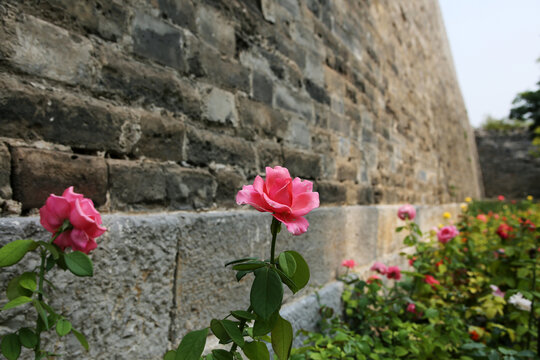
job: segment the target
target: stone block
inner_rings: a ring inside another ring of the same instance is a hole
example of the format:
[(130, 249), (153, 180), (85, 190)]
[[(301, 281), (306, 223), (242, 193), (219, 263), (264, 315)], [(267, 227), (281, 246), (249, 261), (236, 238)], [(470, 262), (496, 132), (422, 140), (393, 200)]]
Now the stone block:
[(107, 167), (103, 158), (55, 151), (42, 150), (22, 147), (14, 147), (11, 154), (13, 165), (13, 199), (22, 203), (23, 210), (38, 208), (44, 205), (45, 201), (50, 194), (61, 195), (66, 188), (73, 185), (75, 192), (80, 193), (93, 200), (94, 204), (98, 207), (105, 204), (107, 188)]
[(190, 209), (207, 209), (212, 207), (216, 191), (216, 182), (213, 176), (206, 171), (194, 169), (184, 168), (174, 164), (164, 166), (166, 179), (167, 197), (169, 201), (169, 207), (173, 209), (183, 210)]
[(137, 210), (155, 207), (163, 207), (166, 203), (167, 192), (166, 189), (166, 177), (162, 168), (159, 164), (148, 162), (140, 162), (110, 159), (107, 162), (109, 170), (109, 191), (111, 203), (111, 208), (115, 210)]
[(291, 90), (286, 87), (277, 84), (275, 91), (275, 106), (279, 108), (283, 109), (299, 114), (308, 120), (312, 120), (313, 116), (313, 106), (310, 100), (300, 95), (296, 92)]
[(293, 117), (288, 123), (288, 130), (285, 139), (287, 144), (299, 149), (311, 150), (311, 133), (309, 128), (305, 121), (300, 118)]
[(140, 125), (141, 133), (140, 138), (133, 147), (132, 153), (137, 156), (141, 156), (163, 160), (169, 160), (177, 162), (184, 160), (183, 154), (185, 138), (185, 127), (183, 119), (181, 118), (151, 113), (142, 113), (140, 120)]
[[(265, 168), (268, 167), (283, 166), (284, 162), (284, 159), (281, 146), (277, 143), (269, 141), (265, 141), (260, 143), (257, 147), (257, 151), (259, 160), (259, 168), (258, 172), (261, 174), (265, 173)], [(294, 175), (291, 173), (293, 177)]]
[(200, 37), (201, 38), (216, 48), (222, 53), (230, 57), (234, 56), (236, 48), (235, 33), (234, 27), (219, 12), (213, 8), (201, 5), (197, 10), (195, 22), (197, 26), (197, 31)]
[(11, 199), (12, 195), (11, 180), (10, 181), (11, 173), (11, 156), (10, 152), (8, 148), (4, 143), (0, 143), (0, 199)]
[(316, 84), (309, 79), (305, 78), (307, 79), (304, 79), (304, 85), (308, 93), (312, 98), (314, 100), (318, 102), (323, 104), (330, 105), (330, 98), (324, 88)]
[(113, 106), (103, 101), (97, 100), (80, 95), (76, 96), (68, 93), (43, 91), (27, 85), (23, 85), (15, 80), (0, 76), (0, 112), (2, 116), (0, 120), (0, 130), (4, 136), (23, 139), (44, 140), (92, 151), (102, 150), (118, 153), (124, 153), (130, 151), (139, 134), (137, 119), (130, 110), (123, 107)]
[(184, 58), (185, 52), (182, 46), (184, 42), (183, 35), (181, 31), (158, 19), (142, 13), (138, 13), (135, 17), (133, 24), (133, 49), (134, 53), (140, 56), (151, 59), (159, 63), (176, 69), (184, 72), (187, 68), (186, 62)]
[(253, 92), (253, 98), (258, 101), (266, 104), (271, 106), (273, 99), (273, 83), (270, 78), (259, 72), (255, 71), (253, 74), (252, 84)]
[(284, 137), (288, 130), (288, 124), (282, 113), (263, 104), (250, 100), (246, 95), (239, 94), (236, 99), (237, 109), (242, 127), (248, 128), (256, 132), (260, 135), (265, 135), (269, 137), (274, 137), (281, 139)]
[(205, 119), (210, 122), (222, 125), (227, 125), (235, 127), (238, 126), (238, 116), (235, 103), (235, 96), (231, 93), (215, 87), (208, 87), (202, 91), (203, 108), (203, 112), (202, 114)]
[(195, 21), (196, 21), (196, 8), (194, 4), (190, 1), (168, 0), (158, 0), (158, 4), (159, 8), (164, 15), (175, 23), (182, 27), (189, 29), (191, 32), (195, 33), (197, 29)]
[(315, 185), (315, 190), (319, 193), (320, 197), (320, 201), (322, 205), (338, 204), (344, 204), (347, 200), (347, 187), (341, 183), (329, 181), (317, 181)]
[(224, 135), (218, 135), (212, 132), (206, 130), (202, 130), (192, 127), (188, 127), (187, 134), (187, 145), (186, 147), (187, 161), (197, 165), (207, 165), (213, 162), (220, 164), (238, 166), (244, 169), (248, 175), (255, 173), (255, 152), (251, 144), (240, 139)]
[(249, 69), (244, 68), (242, 65), (232, 60), (228, 60), (221, 58), (220, 53), (217, 51), (201, 43), (192, 46), (197, 48), (197, 50), (192, 56), (197, 59), (201, 72), (200, 76), (202, 76), (209, 82), (225, 89), (232, 90), (240, 90), (246, 93), (250, 93), (250, 76)]
[(217, 187), (216, 194), (215, 198), (218, 206), (233, 207), (233, 209), (236, 205), (235, 197), (239, 190), (241, 190), (243, 185), (247, 185), (248, 183), (244, 176), (237, 171), (233, 169), (229, 168), (221, 168), (215, 170), (215, 175), (217, 182)]
[(348, 181), (346, 180), (357, 181), (358, 179), (358, 170), (356, 164), (352, 162), (347, 162), (343, 163), (343, 162), (338, 165), (337, 170), (337, 177), (339, 181)]
[(71, 34), (66, 30), (29, 15), (24, 15), (15, 20), (6, 16), (4, 30), (0, 35), (0, 54), (6, 61), (16, 68), (23, 71), (37, 76), (55, 80), (73, 85), (83, 84), (88, 85), (92, 83), (95, 71), (96, 63), (92, 56), (94, 48), (89, 40), (78, 35)]
[(283, 152), (284, 156), (284, 166), (288, 168), (292, 177), (300, 177), (306, 179), (318, 179), (320, 176), (322, 171), (321, 164), (321, 159), (320, 155), (287, 148), (285, 148)]

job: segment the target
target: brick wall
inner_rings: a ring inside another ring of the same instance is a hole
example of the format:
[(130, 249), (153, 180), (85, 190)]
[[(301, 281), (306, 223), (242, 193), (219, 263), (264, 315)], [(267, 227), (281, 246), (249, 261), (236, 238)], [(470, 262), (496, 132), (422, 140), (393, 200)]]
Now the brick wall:
[(60, 193), (68, 184), (91, 197), (103, 211), (132, 211), (231, 208), (236, 191), (268, 165), (286, 165), (294, 175), (313, 180), (324, 204), (342, 205), (407, 202), (437, 204), (480, 194), (475, 143), (457, 83), (437, 2), (431, 0), (397, 1), (237, 0), (127, 0), (123, 1), (7, 0), (0, 3), (0, 196), (4, 214), (32, 213), (50, 193)]

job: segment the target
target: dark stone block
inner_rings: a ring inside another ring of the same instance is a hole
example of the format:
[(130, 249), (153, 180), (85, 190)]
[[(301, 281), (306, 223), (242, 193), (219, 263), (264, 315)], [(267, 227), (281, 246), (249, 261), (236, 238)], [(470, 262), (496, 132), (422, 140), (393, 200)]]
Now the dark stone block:
[(47, 198), (50, 194), (61, 195), (66, 188), (73, 185), (75, 192), (83, 194), (87, 197), (92, 199), (96, 207), (105, 204), (107, 188), (107, 167), (104, 158), (60, 152), (20, 147), (16, 147), (12, 149), (13, 173), (13, 198), (22, 203), (23, 210), (38, 208), (44, 205)]
[(343, 204), (346, 202), (347, 198), (346, 194), (347, 190), (345, 185), (339, 183), (327, 181), (317, 181), (314, 187), (314, 191), (319, 192), (319, 197), (321, 205), (339, 204)]
[(158, 0), (158, 4), (159, 8), (166, 17), (170, 19), (176, 24), (188, 29), (192, 32), (196, 32), (195, 15), (195, 7), (191, 0)]
[(258, 72), (253, 72), (253, 98), (256, 100), (264, 103), (271, 106), (272, 105), (273, 91), (273, 83), (269, 78), (262, 74)]
[(316, 101), (320, 103), (329, 105), (330, 103), (330, 98), (324, 88), (321, 87), (314, 83), (310, 80), (308, 79), (304, 79), (304, 82), (306, 90), (312, 98)]
[(216, 195), (216, 201), (218, 206), (235, 207), (236, 203), (235, 198), (238, 191), (242, 189), (242, 186), (247, 184), (245, 177), (233, 170), (227, 169), (221, 169), (216, 171), (217, 186)]
[(212, 207), (216, 189), (216, 182), (212, 175), (205, 171), (193, 169), (182, 168), (174, 164), (165, 166), (167, 194), (169, 200), (170, 208), (179, 210), (192, 209), (200, 209)]
[(141, 131), (141, 137), (137, 143), (133, 146), (133, 153), (137, 156), (142, 156), (164, 160), (169, 160), (177, 162), (184, 160), (183, 155), (183, 150), (185, 135), (185, 129), (184, 122), (177, 118), (173, 118), (156, 114), (149, 113), (142, 116), (140, 121)]
[(2, 143), (0, 143), (0, 199), (11, 199), (12, 195), (12, 191), (10, 179), (11, 175), (11, 156), (8, 147)]
[(284, 155), (284, 166), (288, 168), (292, 177), (300, 177), (304, 179), (316, 179), (320, 178), (322, 169), (321, 161), (321, 157), (316, 154), (290, 149), (284, 149), (283, 153)]

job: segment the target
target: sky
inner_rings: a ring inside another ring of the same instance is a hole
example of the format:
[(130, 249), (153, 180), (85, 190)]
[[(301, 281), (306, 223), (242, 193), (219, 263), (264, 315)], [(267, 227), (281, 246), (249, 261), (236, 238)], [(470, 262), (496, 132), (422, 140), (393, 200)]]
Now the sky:
[(469, 115), (469, 120), (473, 127), (478, 127), (488, 114), (496, 118), (507, 117), (514, 98), (518, 92), (537, 89), (536, 83), (540, 80), (540, 63), (536, 61), (540, 56), (540, 0), (439, 0), (454, 60), (459, 82)]

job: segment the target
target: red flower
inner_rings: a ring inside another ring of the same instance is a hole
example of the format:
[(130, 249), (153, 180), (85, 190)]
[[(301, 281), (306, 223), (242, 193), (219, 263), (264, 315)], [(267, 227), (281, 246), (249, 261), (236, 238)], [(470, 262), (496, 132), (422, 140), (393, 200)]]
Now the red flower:
[(410, 266), (414, 266), (414, 264), (417, 259), (417, 257), (412, 257), (412, 258), (408, 260), (409, 267)]
[(510, 232), (514, 229), (513, 228), (505, 223), (504, 223), (500, 225), (499, 226), (496, 231), (497, 235), (502, 239), (506, 239), (510, 236)]
[(443, 264), (443, 260), (438, 261), (435, 265), (437, 267), (438, 267)]
[(440, 282), (433, 277), (434, 276), (429, 275), (425, 275), (425, 279), (424, 280), (427, 284), (431, 285), (433, 289), (435, 289), (435, 285), (440, 285)]
[(473, 330), (469, 332), (470, 336), (473, 341), (478, 341), (480, 339), (480, 335), (474, 330)]
[(386, 275), (388, 279), (394, 279), (397, 281), (401, 279), (401, 272), (399, 267), (397, 266), (391, 266), (387, 268), (387, 270)]
[(480, 221), (485, 222), (483, 223), (487, 223), (488, 220), (485, 214), (478, 214), (476, 218)]
[(506, 198), (502, 195), (499, 195), (498, 198), (499, 201), (504, 201), (505, 199)]

